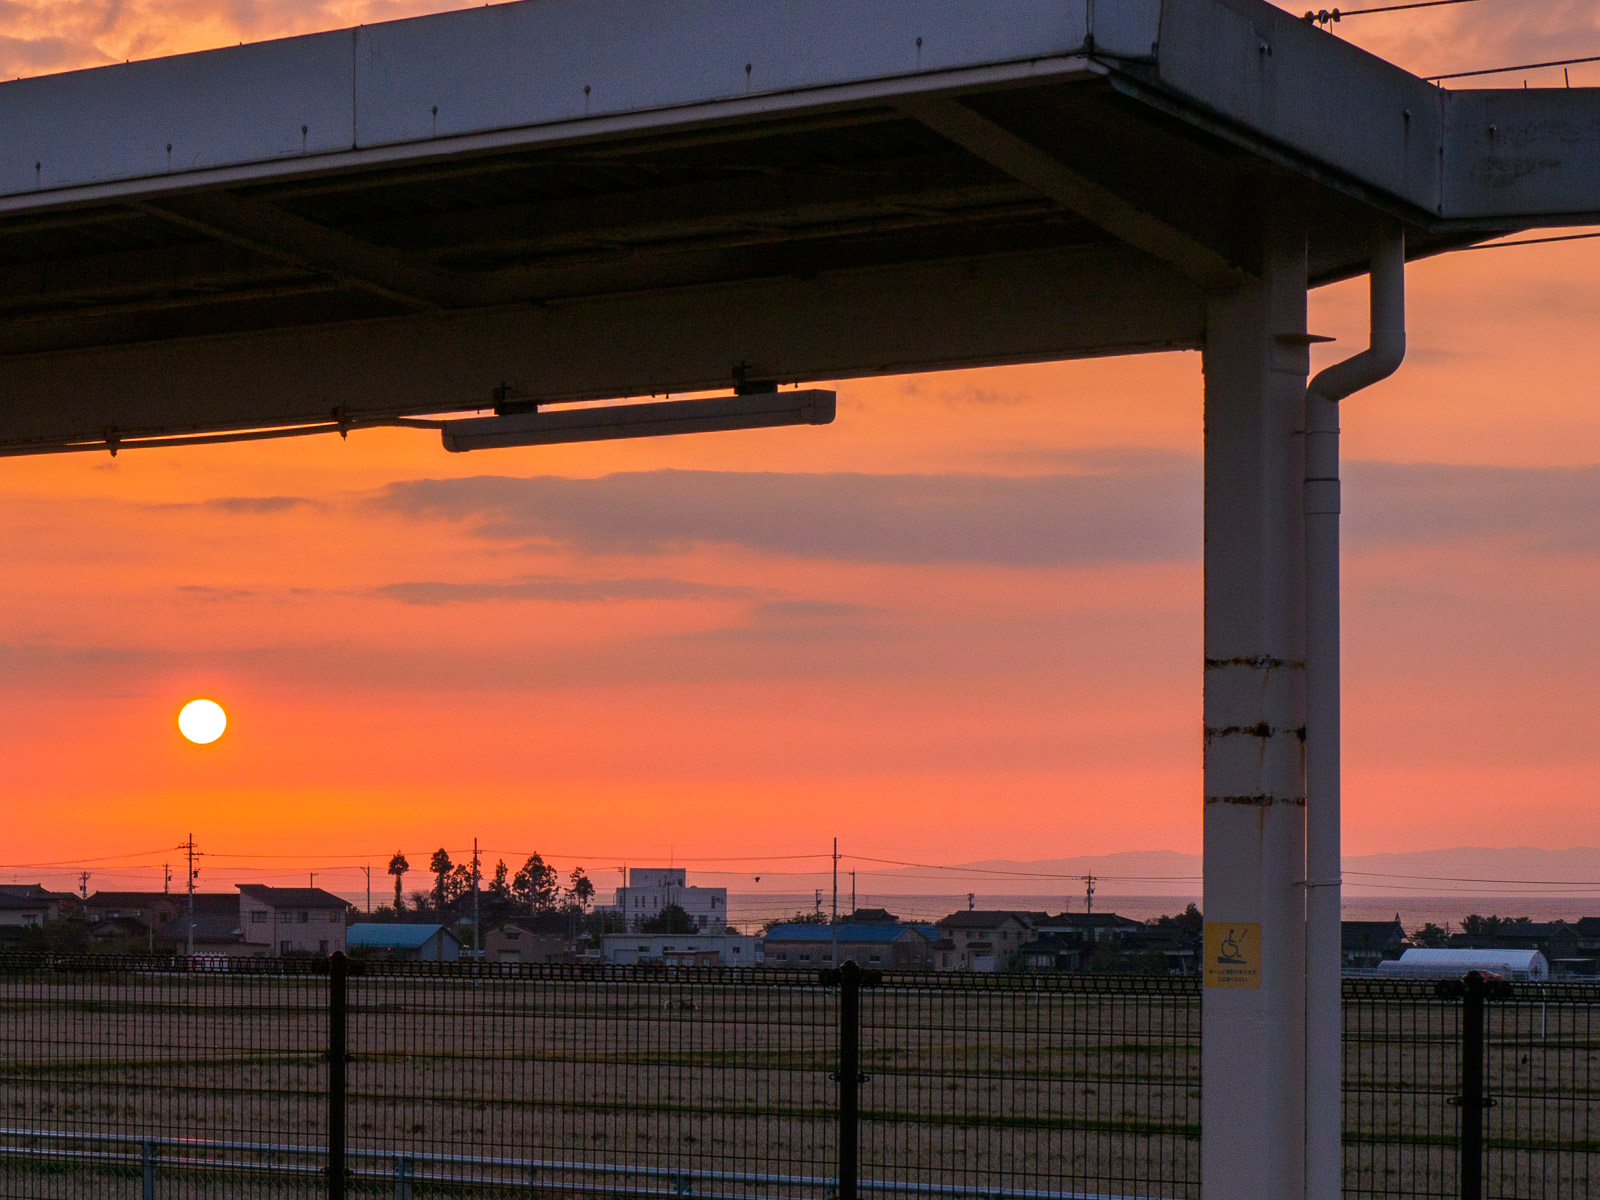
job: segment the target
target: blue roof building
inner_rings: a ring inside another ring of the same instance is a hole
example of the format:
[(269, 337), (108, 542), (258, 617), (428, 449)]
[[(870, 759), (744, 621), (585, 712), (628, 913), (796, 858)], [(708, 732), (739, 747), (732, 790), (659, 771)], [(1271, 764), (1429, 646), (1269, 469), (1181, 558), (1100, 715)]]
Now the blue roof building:
[(438, 924), (358, 923), (347, 926), (346, 942), (350, 951), (373, 957), (426, 961), (458, 961), (461, 953), (461, 943), (445, 926)]

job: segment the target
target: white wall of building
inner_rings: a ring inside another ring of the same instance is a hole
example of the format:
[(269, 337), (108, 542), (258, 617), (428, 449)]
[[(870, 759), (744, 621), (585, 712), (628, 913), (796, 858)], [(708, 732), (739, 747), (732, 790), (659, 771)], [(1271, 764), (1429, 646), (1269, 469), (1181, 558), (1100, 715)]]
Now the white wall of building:
[(694, 922), (698, 931), (706, 933), (720, 933), (727, 924), (727, 889), (688, 885), (686, 869), (678, 868), (630, 868), (627, 886), (616, 889), (613, 905), (600, 906), (600, 910), (625, 913), (628, 930), (637, 929), (642, 922), (658, 916), (664, 908), (674, 904), (683, 909)]
[(602, 961), (609, 964), (624, 965), (662, 962), (668, 954), (717, 951), (720, 966), (754, 966), (757, 961), (757, 939), (752, 935), (728, 934), (700, 935), (655, 935), (630, 933), (605, 935), (602, 940)]

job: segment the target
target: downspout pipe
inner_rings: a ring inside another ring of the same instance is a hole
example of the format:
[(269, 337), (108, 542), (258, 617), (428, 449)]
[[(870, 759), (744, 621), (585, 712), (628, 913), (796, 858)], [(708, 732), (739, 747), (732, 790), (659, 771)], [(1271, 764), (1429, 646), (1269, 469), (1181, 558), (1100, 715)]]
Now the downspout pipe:
[(1370, 264), (1370, 343), (1366, 350), (1317, 374), (1308, 387), (1305, 417), (1306, 619), (1306, 936), (1305, 940), (1306, 1120), (1306, 1200), (1342, 1200), (1341, 829), (1340, 486), (1339, 401), (1396, 373), (1406, 353), (1404, 230), (1391, 229), (1375, 237)]

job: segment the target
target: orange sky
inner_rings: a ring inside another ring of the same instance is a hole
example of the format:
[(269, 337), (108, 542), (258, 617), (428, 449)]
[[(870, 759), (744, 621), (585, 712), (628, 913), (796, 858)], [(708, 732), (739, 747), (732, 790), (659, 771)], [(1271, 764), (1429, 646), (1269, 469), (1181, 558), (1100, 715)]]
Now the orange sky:
[[(620, 860), (819, 851), (835, 833), (855, 852), (928, 861), (1064, 855), (1138, 848), (1200, 848), (1200, 361), (1188, 354), (839, 384), (840, 417), (833, 427), (452, 457), (422, 433), (368, 432), (337, 440), (21, 460), (0, 465), (0, 681), (7, 865), (121, 854), (174, 844), (190, 831), (213, 853), (360, 856), (405, 847), (417, 864), (438, 844), (543, 852), (600, 870)], [(1461, 254), (1412, 267), (1412, 355), (1401, 375), (1347, 405), (1347, 849), (1356, 852), (1470, 844), (1600, 845), (1596, 597), (1600, 568), (1600, 409), (1593, 401), (1600, 241)], [(456, 6), (451, 4), (14, 0), (0, 6), (0, 70), (23, 75)], [(1600, 52), (1594, 4), (1491, 0), (1433, 13), (1345, 21), (1340, 30), (1425, 73)], [(1360, 343), (1365, 299), (1360, 282), (1316, 294), (1312, 327), (1342, 339), (1327, 358)], [(176, 708), (199, 693), (222, 700), (233, 722), (222, 743), (195, 749), (177, 739)]]

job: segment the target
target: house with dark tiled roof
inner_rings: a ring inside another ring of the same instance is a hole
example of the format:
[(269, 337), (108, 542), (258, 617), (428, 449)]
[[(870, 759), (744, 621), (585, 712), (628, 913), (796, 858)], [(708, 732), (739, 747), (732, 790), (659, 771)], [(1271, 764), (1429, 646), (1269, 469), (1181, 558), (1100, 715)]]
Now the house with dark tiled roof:
[(24, 928), (41, 926), (45, 923), (50, 907), (47, 901), (42, 899), (0, 894), (0, 927)]
[(1037, 933), (1033, 939), (1019, 947), (1017, 953), (1018, 964), (1023, 970), (1040, 972), (1063, 971), (1073, 971), (1081, 968), (1083, 951), (1081, 940), (1075, 936), (1059, 932)]
[(71, 892), (60, 892), (47, 889), (41, 883), (0, 885), (0, 895), (22, 900), (44, 903), (46, 910), (44, 921), (51, 922), (62, 920), (68, 914), (78, 909), (82, 902), (79, 896)]
[(239, 918), (243, 941), (256, 952), (270, 957), (295, 954), (324, 955), (346, 951), (346, 925), (349, 906), (344, 899), (321, 888), (276, 887), (257, 884), (238, 884)]
[(1047, 913), (1021, 910), (964, 910), (949, 915), (936, 923), (942, 935), (937, 951), (936, 968), (940, 970), (967, 971), (993, 971), (1010, 969), (1018, 965), (1018, 953), (1022, 945), (1032, 940), (1038, 924), (1047, 918)]
[(1397, 960), (1406, 948), (1407, 935), (1398, 913), (1390, 921), (1341, 921), (1342, 967), (1352, 969), (1375, 969), (1380, 962)]
[[(163, 891), (95, 891), (82, 904), (83, 915), (91, 927), (108, 919), (134, 920), (149, 928), (160, 929), (180, 914), (188, 912), (187, 893), (174, 894)], [(237, 898), (233, 893), (210, 893), (196, 892), (197, 908), (222, 901), (236, 910)]]

